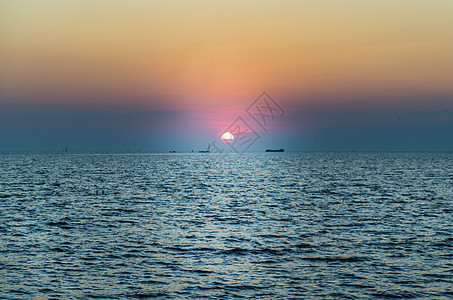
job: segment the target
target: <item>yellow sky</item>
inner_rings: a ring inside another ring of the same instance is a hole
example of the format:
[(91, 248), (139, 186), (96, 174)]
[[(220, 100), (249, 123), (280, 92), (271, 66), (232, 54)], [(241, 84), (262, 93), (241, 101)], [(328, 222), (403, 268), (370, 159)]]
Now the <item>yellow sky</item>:
[(265, 90), (281, 93), (309, 94), (412, 93), (452, 93), (453, 67), (453, 1), (447, 0), (418, 1), (414, 0), (380, 1), (347, 0), (321, 1), (127, 1), (101, 0), (79, 1), (43, 1), (1, 0), (0, 8), (0, 97), (29, 100), (51, 98), (78, 100), (98, 98), (129, 99), (165, 95), (176, 103), (241, 102)]

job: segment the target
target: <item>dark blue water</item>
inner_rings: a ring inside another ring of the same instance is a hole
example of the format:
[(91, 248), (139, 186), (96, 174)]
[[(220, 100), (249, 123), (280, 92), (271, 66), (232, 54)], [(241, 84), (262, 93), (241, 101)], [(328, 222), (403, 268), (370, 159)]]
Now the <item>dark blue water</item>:
[(356, 153), (252, 153), (240, 155), (202, 154), (0, 154), (0, 299), (80, 299), (101, 298), (110, 299), (153, 298), (201, 299), (206, 298), (232, 299), (249, 298), (278, 299), (335, 298), (453, 298), (453, 154), (415, 153), (364, 154)]

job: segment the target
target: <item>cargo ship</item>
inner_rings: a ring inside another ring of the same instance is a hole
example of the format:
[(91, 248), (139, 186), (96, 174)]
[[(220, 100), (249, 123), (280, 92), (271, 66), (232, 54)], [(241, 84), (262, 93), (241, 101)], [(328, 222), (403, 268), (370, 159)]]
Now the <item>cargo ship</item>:
[(266, 149), (265, 152), (284, 152), (284, 149)]

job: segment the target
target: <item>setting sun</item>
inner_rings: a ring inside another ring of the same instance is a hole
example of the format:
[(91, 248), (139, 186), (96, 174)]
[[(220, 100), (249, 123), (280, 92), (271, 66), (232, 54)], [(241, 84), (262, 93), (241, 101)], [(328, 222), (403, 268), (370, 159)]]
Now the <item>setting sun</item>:
[(234, 135), (230, 132), (226, 131), (228, 132), (224, 132), (221, 136), (222, 141), (226, 143), (232, 142), (234, 139)]

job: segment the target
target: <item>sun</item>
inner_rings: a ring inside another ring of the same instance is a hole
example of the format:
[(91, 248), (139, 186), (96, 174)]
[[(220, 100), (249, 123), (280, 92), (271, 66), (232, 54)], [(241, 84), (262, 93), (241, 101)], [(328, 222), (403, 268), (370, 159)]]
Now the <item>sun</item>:
[(226, 143), (229, 143), (233, 141), (234, 139), (234, 135), (230, 132), (227, 131), (225, 132), (221, 135), (221, 140)]

